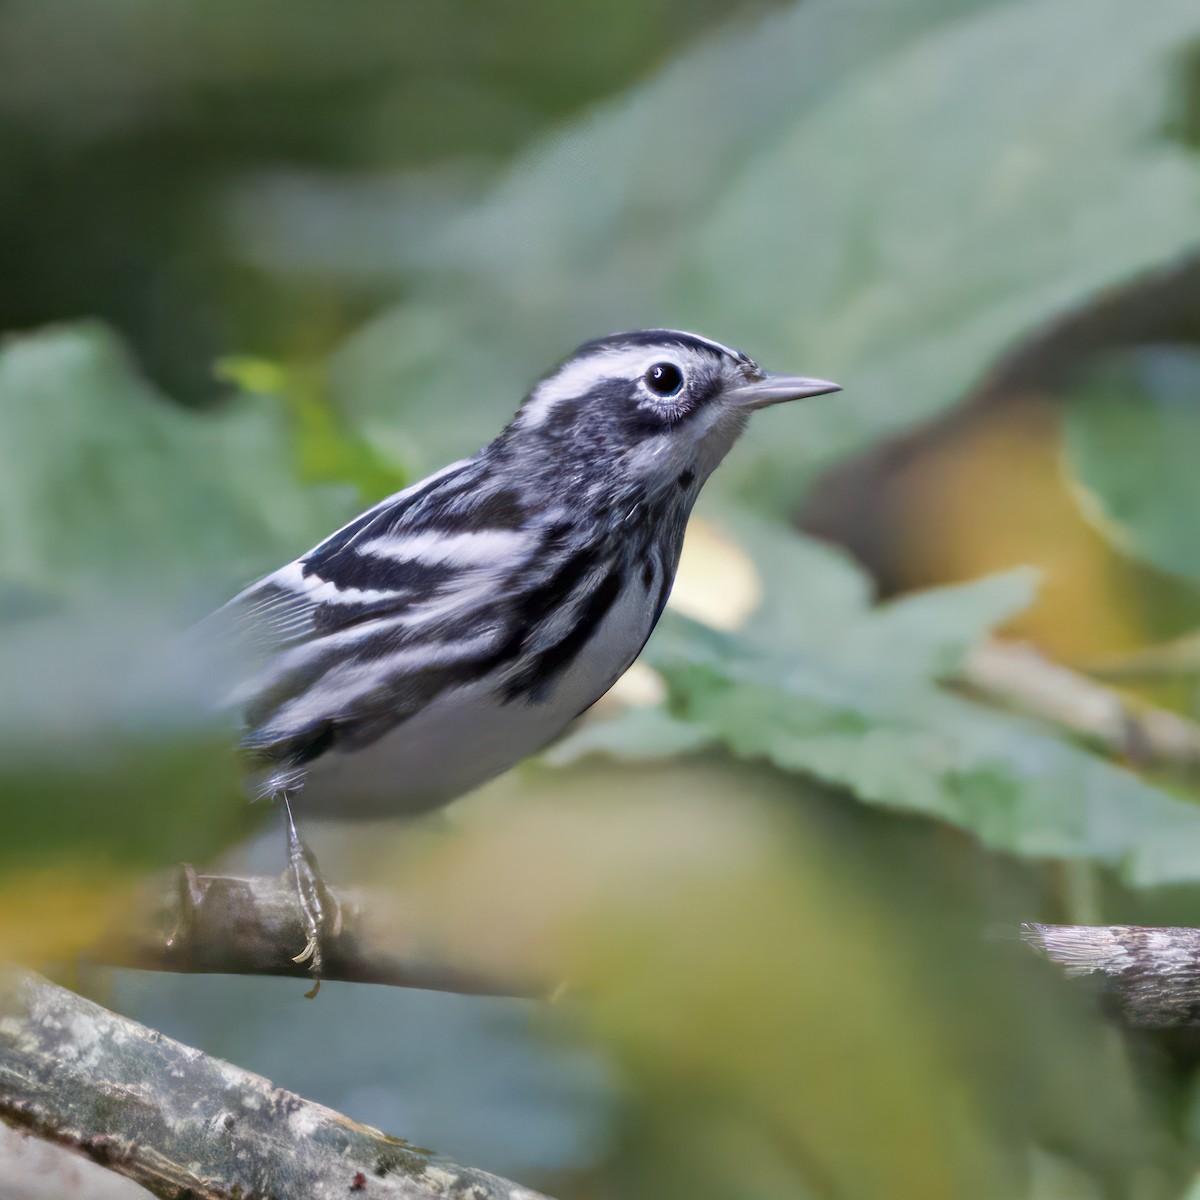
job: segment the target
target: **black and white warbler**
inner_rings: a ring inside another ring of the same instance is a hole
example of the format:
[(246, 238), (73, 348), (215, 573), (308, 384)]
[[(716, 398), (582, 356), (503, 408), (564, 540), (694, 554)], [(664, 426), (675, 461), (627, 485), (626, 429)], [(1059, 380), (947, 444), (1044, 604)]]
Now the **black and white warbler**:
[(288, 805), (290, 857), (308, 922), (310, 966), (320, 974), (323, 889), (290, 819), (293, 803), (339, 815), (414, 813), (441, 805), (490, 779), (544, 746), (608, 690), (637, 657), (663, 611), (676, 572), (687, 520), (701, 486), (744, 430), (751, 411), (839, 389), (821, 379), (767, 375), (743, 353), (690, 333), (645, 329), (586, 343), (534, 387), (509, 425), (485, 448), (382, 501), (294, 561), (247, 589), (222, 610), (250, 635), (257, 662), (240, 694), (245, 718), (243, 745), (253, 765), (258, 792)]

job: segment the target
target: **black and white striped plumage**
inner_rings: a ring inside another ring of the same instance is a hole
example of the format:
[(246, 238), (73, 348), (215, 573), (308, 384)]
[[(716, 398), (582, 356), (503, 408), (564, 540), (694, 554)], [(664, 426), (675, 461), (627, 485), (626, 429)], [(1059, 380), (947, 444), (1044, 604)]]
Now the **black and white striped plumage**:
[(688, 333), (652, 329), (588, 342), (534, 388), (509, 426), (486, 448), (379, 503), (300, 558), (245, 591), (222, 610), (250, 635), (256, 662), (240, 692), (246, 723), (244, 745), (256, 767), (259, 793), (287, 795), (339, 815), (421, 811), (463, 794), (545, 745), (611, 686), (636, 658), (662, 612), (672, 584), (690, 511), (702, 484), (739, 436), (755, 407), (837, 389), (823, 380), (767, 376), (742, 353)]

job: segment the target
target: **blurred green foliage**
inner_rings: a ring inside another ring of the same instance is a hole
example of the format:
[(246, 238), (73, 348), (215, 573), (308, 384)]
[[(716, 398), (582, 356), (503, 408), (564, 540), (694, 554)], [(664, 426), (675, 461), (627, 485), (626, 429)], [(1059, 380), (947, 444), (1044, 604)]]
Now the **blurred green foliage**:
[(1186, 346), (1154, 346), (1123, 352), (1093, 371), (1066, 408), (1065, 447), (1072, 474), (1084, 490), (1085, 510), (1098, 521), (1102, 530), (1125, 550), (1161, 568), (1200, 583), (1200, 472), (1196, 466), (1200, 447), (1200, 350)]
[[(292, 179), (313, 187), (340, 178), (352, 203), (356, 184), (363, 183), (361, 210), (372, 208), (371, 183), (396, 170), (452, 162), (476, 180), (516, 146), (576, 107), (637, 78), (733, 6), (730, 0), (653, 0), (637, 4), (579, 0), (562, 8), (537, 0), (508, 0), (485, 8), (452, 0), (354, 0), (349, 4), (189, 0), (164, 6), (150, 0), (6, 0), (0, 10), (0, 223), (4, 230), (0, 328), (24, 327), (65, 316), (99, 315), (133, 338), (155, 379), (191, 401), (207, 394), (212, 360), (236, 350), (276, 356), (326, 350), (392, 290), (378, 281), (375, 254), (365, 275), (343, 269), (295, 277), (262, 270), (231, 236), (238, 195)], [(325, 229), (322, 199), (310, 216)]]
[(1132, 883), (1147, 885), (1200, 880), (1200, 806), (1172, 798), (1135, 775), (1025, 720), (986, 707), (941, 686), (953, 680), (968, 648), (1032, 598), (1032, 581), (1025, 571), (930, 591), (871, 608), (865, 578), (857, 567), (826, 550), (783, 535), (769, 536), (757, 531), (770, 596), (794, 598), (785, 612), (756, 619), (740, 634), (718, 632), (680, 618), (668, 618), (646, 651), (646, 659), (665, 679), (668, 694), (646, 737), (645, 710), (633, 709), (611, 722), (584, 727), (551, 752), (558, 762), (598, 749), (626, 757), (660, 758), (659, 737), (669, 746), (725, 745), (738, 754), (847, 788), (861, 801), (933, 816), (968, 830), (989, 846), (1028, 857), (1099, 862), (1119, 869)]
[[(378, 320), (336, 360), (337, 396), (366, 421), (405, 419), (407, 403), (422, 404), (436, 458), (468, 448), (504, 411), (498, 407), (473, 427), (451, 419), (457, 395), (519, 396), (531, 371), (594, 330), (666, 323), (698, 328), (745, 348), (771, 370), (801, 369), (839, 380), (846, 392), (756, 424), (737, 459), (713, 480), (716, 487), (789, 503), (823, 465), (951, 404), (1015, 340), (1103, 289), (1194, 246), (1198, 166), (1193, 149), (1162, 136), (1167, 88), (1199, 26), (1190, 0), (1158, 0), (1142, 9), (1113, 0), (964, 4), (927, 0), (881, 5), (869, 0), (811, 0), (684, 52), (654, 79), (522, 155), (494, 188), (436, 232), (396, 250), (426, 282), (413, 299)], [(1088, 53), (1070, 56), (1078, 30), (1087, 30)], [(286, 254), (284, 212), (275, 230)]]
[[(0, 7), (0, 327), (16, 330), (0, 357), (0, 952), (30, 955), (31, 910), (48, 957), (94, 932), (86, 917), (149, 865), (209, 856), (256, 815), (242, 802), (225, 732), (203, 703), (215, 664), (176, 634), (250, 579), (300, 551), (363, 504), (491, 436), (534, 378), (585, 336), (643, 324), (689, 325), (745, 347), (769, 368), (832, 375), (846, 392), (761, 418), (702, 503), (757, 563), (763, 602), (742, 629), (718, 631), (673, 615), (646, 651), (666, 698), (584, 726), (537, 766), (497, 785), (504, 804), (463, 821), (493, 873), (473, 870), (492, 946), (550, 947), (595, 990), (569, 1017), (497, 1021), (430, 1003), (414, 1022), (406, 998), (335, 990), (301, 1015), (263, 982), (222, 983), (211, 1005), (158, 989), (160, 1023), (377, 1123), (494, 1167), (543, 1175), (561, 1196), (932, 1197), (1182, 1197), (1198, 1175), (1194, 1061), (1184, 1050), (1121, 1038), (1083, 993), (981, 933), (988, 922), (1078, 916), (1082, 890), (1105, 919), (1200, 921), (1200, 825), (1195, 780), (1150, 778), (1053, 729), (965, 698), (953, 682), (965, 655), (1031, 600), (1037, 580), (1021, 570), (877, 604), (871, 579), (839, 552), (800, 538), (777, 521), (825, 466), (953, 404), (1009, 346), (1110, 287), (1196, 248), (1200, 166), (1192, 134), (1200, 11), (1192, 0), (810, 0), (749, 10), (727, 0), (416, 5), (12, 0)], [(1122, 549), (1195, 581), (1200, 384), (1193, 347), (1138, 347), (1079, 384), (1063, 414), (1063, 464), (1071, 487)], [(489, 1090), (485, 1110), (447, 1103), (439, 1126), (396, 1098), (436, 1088), (452, 1055), (529, 1065), (536, 1036), (546, 1075)], [(585, 1149), (565, 1154), (542, 1102), (519, 1152), (468, 1134), (539, 1086), (572, 1095)], [(585, 1049), (617, 1079), (582, 1101), (575, 1090)], [(413, 1049), (441, 1021), (440, 1062)], [(338, 1044), (307, 1077), (312, 1045)]]
[(149, 587), (156, 602), (165, 604), (184, 587), (208, 586), (210, 602), (271, 565), (282, 546), (303, 542), (316, 530), (333, 526), (353, 511), (353, 492), (300, 486), (296, 435), (280, 403), (241, 397), (204, 416), (174, 406), (140, 377), (117, 338), (100, 326), (47, 331), (15, 340), (0, 353), (0, 559), (6, 584), (55, 596), (79, 596), (106, 586), (121, 591)]

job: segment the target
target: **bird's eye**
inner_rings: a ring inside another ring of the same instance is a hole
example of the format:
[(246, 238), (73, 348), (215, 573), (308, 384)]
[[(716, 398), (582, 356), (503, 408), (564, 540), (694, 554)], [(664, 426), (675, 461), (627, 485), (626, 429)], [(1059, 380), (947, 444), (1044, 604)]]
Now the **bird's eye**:
[(650, 391), (659, 396), (665, 398), (677, 395), (683, 387), (683, 375), (679, 368), (670, 362), (659, 362), (648, 368), (643, 378)]

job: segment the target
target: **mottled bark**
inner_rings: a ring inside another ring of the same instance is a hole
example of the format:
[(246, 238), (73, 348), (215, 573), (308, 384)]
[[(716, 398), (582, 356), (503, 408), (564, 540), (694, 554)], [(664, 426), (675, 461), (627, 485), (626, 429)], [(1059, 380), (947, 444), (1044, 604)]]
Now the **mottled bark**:
[[(306, 936), (294, 889), (286, 878), (201, 876), (185, 869), (146, 891), (140, 903), (104, 941), (90, 950), (88, 956), (111, 965), (182, 972), (291, 976), (312, 980), (307, 966), (292, 959), (305, 946)], [(323, 940), (324, 979), (423, 988), (470, 994), (546, 996), (552, 987), (527, 979), (498, 977), (405, 919), (400, 900), (383, 892), (329, 888), (329, 892), (341, 909), (340, 929)]]
[(1022, 926), (1022, 938), (1074, 976), (1095, 975), (1102, 982), (1106, 997), (1126, 1024), (1146, 1028), (1165, 1028), (1200, 1025), (1200, 929), (1172, 927), (1105, 926), (1062, 926), (1030, 923)]
[(155, 1196), (177, 1200), (345, 1200), (539, 1200), (538, 1194), (489, 1174), (441, 1162), (428, 1153), (273, 1086), (267, 1080), (174, 1041), (30, 973), (13, 970), (0, 974), (0, 1121), (71, 1149), (141, 1184)]

